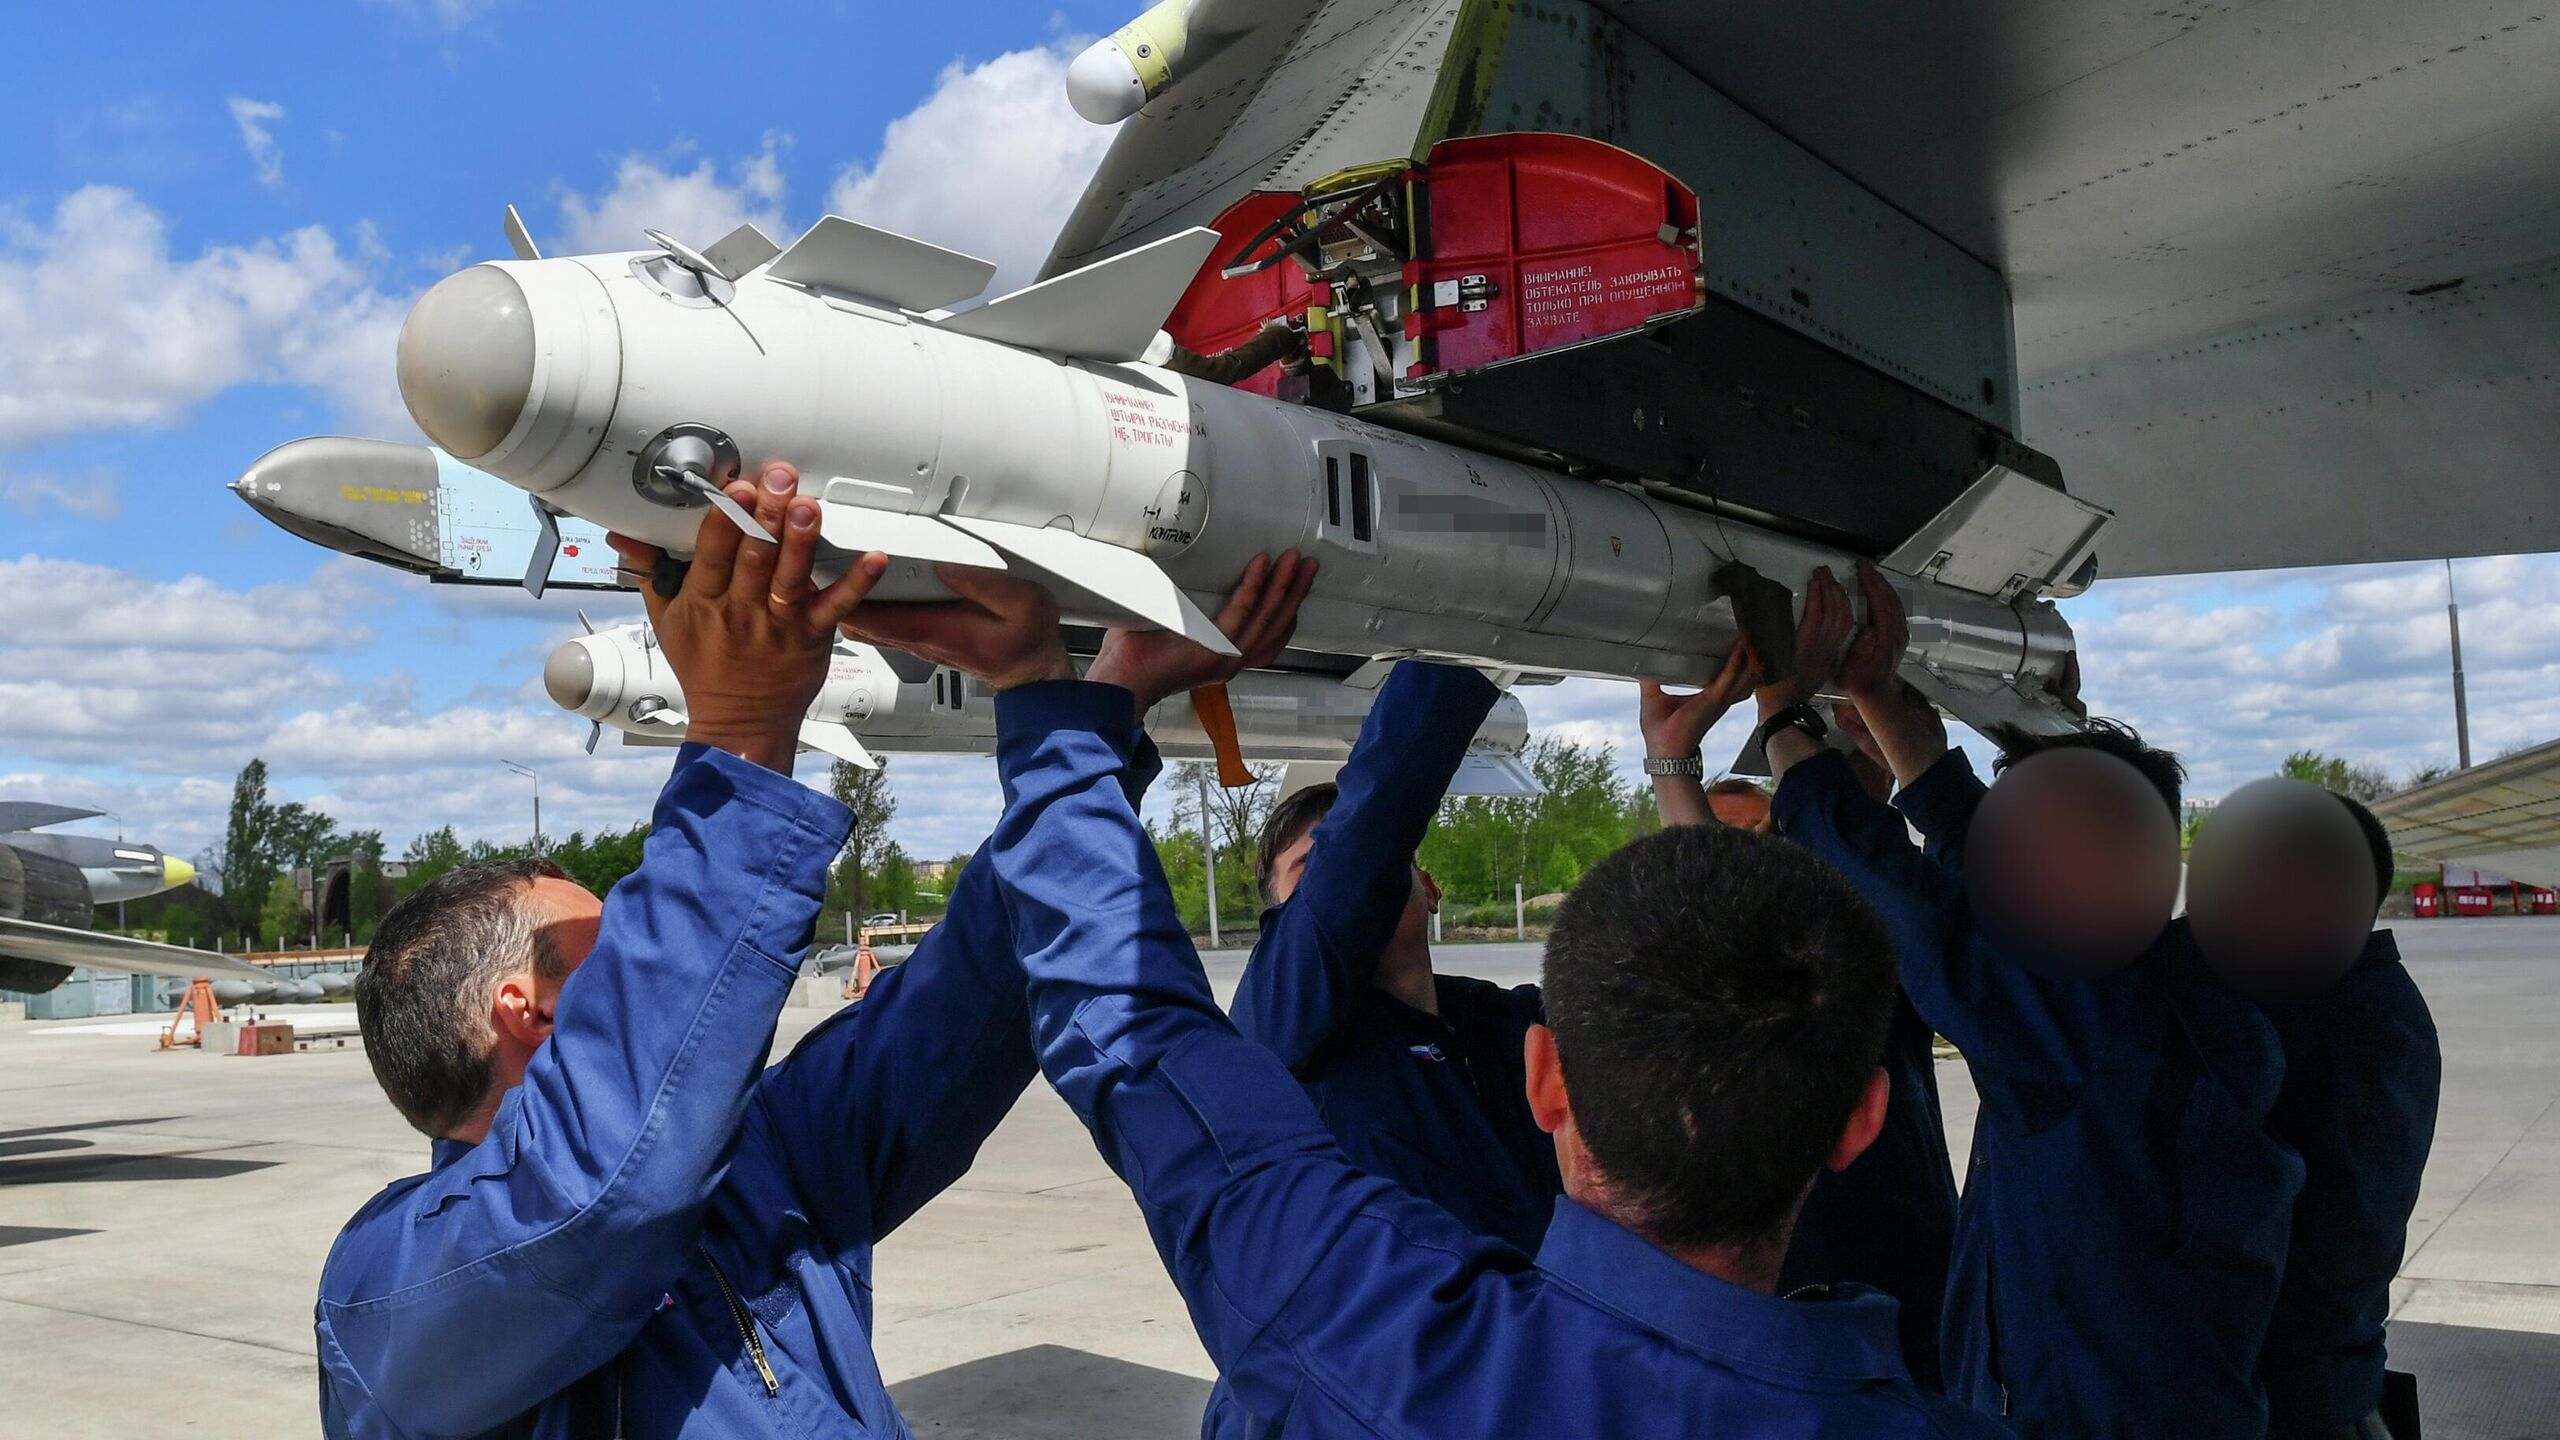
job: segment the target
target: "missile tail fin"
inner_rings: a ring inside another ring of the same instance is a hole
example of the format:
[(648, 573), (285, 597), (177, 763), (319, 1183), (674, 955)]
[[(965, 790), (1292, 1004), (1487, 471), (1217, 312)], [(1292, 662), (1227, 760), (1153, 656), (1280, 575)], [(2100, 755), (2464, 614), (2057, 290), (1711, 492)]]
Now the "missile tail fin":
[(1238, 655), (1234, 645), (1154, 560), (1138, 552), (1085, 537), (1065, 528), (1039, 528), (951, 515), (947, 521), (979, 537), (1058, 590), (1061, 606), (1071, 611), (1084, 609), (1130, 620), (1142, 626), (1181, 634), (1223, 656)]
[(799, 730), (799, 741), (805, 747), (866, 770), (880, 769), (880, 763), (847, 728), (804, 721)]
[(859, 482), (837, 477), (824, 486), (821, 533), (828, 544), (855, 553), (878, 551), (895, 558), (999, 569), (1007, 568), (1003, 556), (988, 544), (937, 517), (873, 508), (862, 503)]

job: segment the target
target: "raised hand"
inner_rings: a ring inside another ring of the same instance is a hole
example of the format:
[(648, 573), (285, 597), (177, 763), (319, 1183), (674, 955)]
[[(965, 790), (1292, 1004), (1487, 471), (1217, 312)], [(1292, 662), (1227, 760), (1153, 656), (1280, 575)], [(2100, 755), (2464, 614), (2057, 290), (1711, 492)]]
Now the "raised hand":
[[(650, 584), (640, 587), (658, 643), (685, 690), (689, 738), (788, 774), (796, 755), (799, 727), (828, 674), (836, 628), (854, 613), (888, 564), (883, 554), (863, 555), (834, 585), (818, 591), (810, 579), (819, 540), (820, 505), (797, 494), (798, 473), (786, 464), (766, 469), (761, 487), (741, 481), (728, 487), (729, 498), (754, 509), (759, 522), (782, 537), (779, 543), (750, 540), (716, 510), (707, 513), (698, 534), (693, 561), (676, 596), (664, 597)], [(657, 548), (616, 534), (608, 539), (634, 572), (648, 573), (665, 557)]]
[(938, 564), (935, 574), (958, 598), (944, 602), (874, 606), (860, 612), (841, 628), (849, 637), (875, 645), (900, 650), (978, 677), (999, 692), (1042, 681), (1076, 678), (1065, 647), (1055, 599), (1040, 585), (1000, 571)]
[(1796, 639), (1796, 664), (1794, 673), (1786, 679), (1765, 684), (1757, 692), (1759, 712), (1763, 720), (1819, 694), (1839, 673), (1844, 649), (1853, 627), (1847, 596), (1829, 567), (1816, 569), (1808, 585)]
[(1897, 694), (1903, 685), (1898, 674), (1909, 645), (1909, 622), (1900, 596), (1876, 567), (1861, 560), (1856, 571), (1866, 609), (1865, 623), (1857, 628), (1847, 646), (1836, 678), (1842, 691), (1862, 704)]
[(1675, 696), (1655, 681), (1640, 684), (1640, 726), (1649, 758), (1678, 759), (1696, 756), (1707, 732), (1735, 705), (1751, 694), (1761, 681), (1759, 661), (1746, 641), (1737, 643), (1715, 679), (1692, 695)]
[(1235, 656), (1220, 655), (1176, 632), (1117, 629), (1110, 630), (1085, 678), (1122, 687), (1133, 693), (1140, 716), (1171, 696), (1226, 682), (1247, 669), (1267, 667), (1285, 649), (1296, 629), (1299, 610), (1316, 575), (1316, 562), (1293, 551), (1275, 557), (1259, 556), (1250, 561), (1215, 623), (1241, 653)]

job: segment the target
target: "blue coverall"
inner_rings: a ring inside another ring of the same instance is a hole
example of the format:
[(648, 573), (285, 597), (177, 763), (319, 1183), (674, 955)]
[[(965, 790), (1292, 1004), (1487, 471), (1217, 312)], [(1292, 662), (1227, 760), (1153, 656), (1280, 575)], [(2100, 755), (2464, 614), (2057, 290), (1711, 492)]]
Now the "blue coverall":
[(2007, 1433), (1996, 1421), (1919, 1392), (1903, 1371), (1891, 1299), (1855, 1286), (1788, 1301), (1696, 1271), (1572, 1200), (1561, 1200), (1537, 1258), (1468, 1230), (1443, 1209), (1351, 1166), (1288, 1072), (1268, 1051), (1242, 1038), (1216, 1006), (1148, 839), (1117, 778), (1128, 761), (1125, 694), (1062, 682), (1084, 708), (1083, 723), (1046, 730), (1067, 707), (1047, 692), (1016, 690), (997, 702), (1009, 806), (988, 849), (1021, 950), (1042, 1067), (1129, 1184), (1211, 1356), (1251, 1412), (1284, 1416), (1287, 1437), (1653, 1437), (1989, 1437)]
[[(1536, 1254), (1562, 1189), (1551, 1138), (1537, 1127), (1526, 1103), (1522, 1050), (1527, 1029), (1545, 1020), (1539, 986), (1502, 987), (1461, 975), (1437, 977), (1438, 1017), (1421, 1012), (1373, 985), (1374, 971), (1408, 904), (1411, 861), (1470, 743), (1501, 691), (1475, 670), (1405, 661), (1386, 680), (1338, 781), (1340, 797), (1316, 829), (1303, 876), (1288, 902), (1268, 910), (1230, 1012), (1238, 1029), (1286, 1063), (1355, 1165), (1445, 1207), (1470, 1229)], [(1937, 1330), (1957, 1202), (1937, 1098), (1930, 1029), (1900, 1004), (1886, 1059), (1893, 1088), (1885, 1127), (1874, 1146), (1846, 1171), (1820, 1176), (1797, 1228), (1780, 1281), (1783, 1291), (1855, 1280), (1897, 1299), (1906, 1358), (1923, 1388), (1938, 1389)], [(1242, 1413), (1223, 1381), (1213, 1392), (1203, 1426), (1205, 1440), (1240, 1440), (1276, 1429)]]
[(2377, 1409), (2384, 1385), (2384, 1324), (2435, 1129), (2443, 1061), (2432, 1016), (2388, 931), (2375, 932), (2355, 967), (2332, 989), (2309, 1002), (2268, 1008), (2284, 1048), (2287, 1070), (2271, 1124), (2304, 1159), (2307, 1177), (2294, 1211), (2289, 1258), (2263, 1361), (2275, 1440), (2339, 1435)]
[[(1020, 975), (991, 866), (966, 867), (945, 921), (852, 1007), (813, 1030), (781, 1065), (764, 1068), (778, 1014), (808, 945), (828, 874), (854, 818), (833, 799), (724, 753), (686, 746), (659, 801), (641, 867), (608, 897), (592, 953), (563, 987), (555, 1027), (477, 1145), (437, 1141), (432, 1172), (393, 1183), (348, 1222), (324, 1267), (316, 1318), (324, 1428), (354, 1437), (756, 1435), (907, 1436), (871, 1356), (873, 1244), (959, 1176), (1034, 1074)], [(1144, 785), (1153, 751), (1114, 779)]]
[[(2098, 980), (2048, 980), (1995, 952), (1980, 935), (1965, 895), (1963, 837), (1985, 790), (1960, 750), (1951, 752), (1886, 806), (1864, 793), (1842, 756), (1827, 752), (1788, 769), (1775, 798), (1780, 831), (1841, 871), (1881, 913), (1894, 935), (1905, 988), (1921, 1016), (1963, 1052), (1982, 1101), (1961, 1205), (1942, 1337), (1948, 1394), (2054, 1440), (2262, 1438), (2268, 1422), (2259, 1365), (2282, 1272), (2303, 1161), (2268, 1130), (2284, 1066), (2273, 1027), (2259, 1010), (2212, 979), (2179, 921), (2133, 966)], [(1930, 841), (1928, 856), (1911, 845), (1904, 816)]]
[[(1476, 670), (1410, 661), (1398, 665), (1383, 684), (1338, 782), (1339, 797), (1315, 829), (1302, 877), (1288, 901), (1266, 910), (1231, 1009), (1234, 1025), (1291, 1069), (1345, 1154), (1360, 1168), (1443, 1206), (1467, 1228), (1534, 1254), (1563, 1191), (1551, 1138), (1537, 1126), (1527, 1104), (1523, 1049), (1527, 1029), (1544, 1021), (1538, 986), (1505, 987), (1465, 976), (1435, 976), (1437, 1015), (1422, 1011), (1374, 985), (1376, 969), (1410, 902), (1413, 857), (1471, 742), (1502, 691)], [(1281, 1434), (1280, 1418), (1248, 1413), (1222, 1378), (1211, 1394), (1202, 1423), (1203, 1440), (1245, 1440)]]

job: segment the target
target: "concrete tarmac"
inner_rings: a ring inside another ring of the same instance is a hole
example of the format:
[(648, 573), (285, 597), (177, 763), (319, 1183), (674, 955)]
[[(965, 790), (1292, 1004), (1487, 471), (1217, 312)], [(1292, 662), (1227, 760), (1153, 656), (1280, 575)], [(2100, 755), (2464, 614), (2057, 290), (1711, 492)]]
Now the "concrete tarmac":
[[(250, 1059), (160, 1052), (131, 1023), (0, 1024), (0, 1436), (127, 1436), (147, 1432), (261, 1437), (316, 1433), (311, 1310), (318, 1269), (339, 1224), (381, 1184), (424, 1167), (427, 1149), (380, 1098), (360, 1050)], [(876, 1349), (901, 1406), (920, 1437), (1189, 1440), (1212, 1373), (1129, 1199), (1065, 1108), (1036, 1083), (990, 1141), (972, 1173), (881, 1246)], [(2560, 1436), (2560, 959), (2560, 921), (2496, 919), (2403, 924), (2400, 939), (2441, 1026), (2448, 1061), (2442, 1121), (2395, 1303), (2394, 1364), (2419, 1371), (2433, 1440)], [(1444, 968), (1510, 982), (1536, 978), (1534, 945), (1449, 947)], [(1960, 1063), (1940, 1067), (1955, 1152), (1963, 1155), (1973, 1100)], [(781, 1043), (795, 1042), (824, 1012), (787, 1011)], [(1222, 996), (1231, 989), (1241, 956), (1208, 958)]]

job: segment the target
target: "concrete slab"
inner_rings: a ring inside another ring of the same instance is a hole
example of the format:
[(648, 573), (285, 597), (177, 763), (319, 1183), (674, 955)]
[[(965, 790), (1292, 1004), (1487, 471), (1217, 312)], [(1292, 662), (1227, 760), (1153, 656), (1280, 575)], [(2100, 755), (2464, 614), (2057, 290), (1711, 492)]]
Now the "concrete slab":
[[(311, 1433), (311, 1302), (319, 1264), (341, 1221), (381, 1184), (423, 1166), (426, 1147), (381, 1100), (360, 1051), (240, 1060), (152, 1049), (157, 1026), (128, 1021), (111, 1029), (0, 1023), (0, 1344), (15, 1382), (1, 1414), (24, 1414), (31, 1376), (80, 1377), (41, 1386), (42, 1434), (79, 1437), (181, 1427), (213, 1436)], [(1037, 1085), (993, 1135), (972, 1174), (883, 1243), (877, 1282), (881, 1366), (920, 1436), (1190, 1438), (1211, 1372), (1130, 1200), (1062, 1105)], [(2441, 1139), (2396, 1310), (2394, 1357), (2423, 1376), (2436, 1440), (2527, 1436), (2560, 1379), (2546, 1336), (2560, 1335), (2560, 1065), (2548, 1033), (2560, 1005), (2560, 923), (2499, 920), (2403, 926), (2403, 939), (2447, 1039), (2448, 1073)], [(1449, 968), (1511, 983), (1536, 978), (1536, 948), (1502, 944), (1447, 950)], [(1960, 1062), (1940, 1066), (1959, 1155), (1973, 1107)], [(794, 1007), (779, 1043), (792, 1044), (828, 1011)], [(349, 1007), (288, 1007), (296, 1024), (324, 1024)], [(1242, 957), (1211, 956), (1212, 976), (1230, 991)]]

